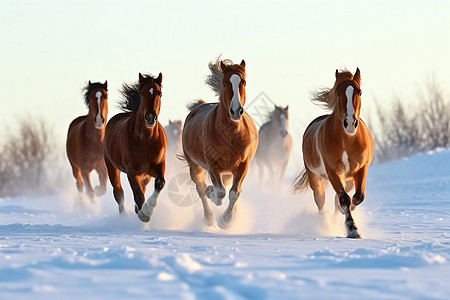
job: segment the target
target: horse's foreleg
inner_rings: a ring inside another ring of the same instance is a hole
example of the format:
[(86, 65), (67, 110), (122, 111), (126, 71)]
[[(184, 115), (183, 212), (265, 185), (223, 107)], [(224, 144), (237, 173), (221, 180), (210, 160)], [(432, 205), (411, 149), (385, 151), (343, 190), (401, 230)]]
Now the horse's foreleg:
[(164, 187), (165, 186), (164, 171), (164, 165), (163, 165), (158, 168), (158, 169), (154, 185), (154, 190), (150, 197), (147, 199), (138, 213), (139, 219), (144, 222), (148, 222), (153, 214), (157, 204), (157, 199), (161, 191)]
[(76, 180), (76, 184), (78, 192), (81, 193), (82, 193), (84, 186), (83, 180), (81, 175), (81, 171), (80, 168), (76, 167), (72, 165), (72, 169), (73, 175), (74, 176)]
[(222, 201), (226, 194), (226, 191), (222, 181), (222, 174), (218, 172), (215, 170), (210, 170), (209, 172), (213, 185), (214, 186), (208, 186), (205, 192), (206, 196), (216, 205), (218, 206), (222, 205)]
[(351, 199), (345, 190), (340, 178), (333, 170), (327, 170), (327, 174), (330, 181), (339, 198), (339, 203), (345, 215), (345, 223), (347, 231), (347, 238), (361, 238), (360, 234), (352, 216), (350, 207), (351, 205)]
[(105, 194), (107, 189), (107, 177), (108, 177), (107, 173), (107, 169), (105, 164), (100, 165), (102, 166), (97, 167), (96, 171), (97, 171), (99, 178), (99, 185), (95, 187), (95, 194), (98, 198), (99, 197)]
[(114, 167), (105, 154), (105, 160), (107, 168), (109, 179), (111, 184), (113, 188), (113, 194), (119, 208), (119, 212), (121, 213), (125, 212), (124, 201), (124, 192), (121, 185), (120, 175), (120, 171)]
[(195, 183), (197, 192), (202, 202), (203, 207), (204, 211), (204, 221), (206, 225), (211, 226), (215, 223), (214, 214), (209, 205), (209, 203), (206, 197), (205, 192), (207, 188), (204, 177), (204, 169), (199, 166), (192, 161), (188, 160), (189, 164), (190, 175), (193, 182)]
[[(338, 211), (342, 214), (346, 214), (345, 213), (340, 204), (339, 200), (339, 196), (337, 193), (335, 196), (335, 213), (339, 212)], [(346, 182), (345, 190), (347, 194), (353, 189), (354, 185), (354, 179), (347, 181)], [(354, 208), (350, 209), (353, 210), (353, 209)]]
[(353, 196), (351, 207), (351, 210), (355, 210), (356, 206), (362, 203), (365, 197), (365, 188), (367, 172), (367, 166), (365, 166), (365, 167), (358, 171), (354, 177), (355, 187), (355, 193)]
[(226, 210), (222, 216), (218, 225), (222, 228), (226, 228), (230, 225), (233, 218), (233, 214), (236, 203), (242, 191), (242, 184), (245, 177), (248, 171), (248, 164), (249, 163), (245, 162), (240, 164), (238, 168), (233, 173), (233, 184), (230, 190), (229, 195), (229, 204)]
[(88, 171), (84, 171), (84, 169), (81, 173), (84, 183), (87, 195), (89, 195), (88, 196), (92, 203), (94, 200), (95, 193), (90, 181), (90, 172)]

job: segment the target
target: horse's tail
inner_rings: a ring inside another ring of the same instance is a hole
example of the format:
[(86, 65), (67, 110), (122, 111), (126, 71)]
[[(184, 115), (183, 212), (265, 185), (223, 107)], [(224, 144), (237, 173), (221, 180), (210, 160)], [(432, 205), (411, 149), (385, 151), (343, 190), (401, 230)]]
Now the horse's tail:
[(199, 99), (197, 100), (196, 100), (190, 103), (186, 106), (189, 111), (191, 111), (196, 107), (207, 102), (203, 101), (205, 100)]
[(293, 185), (291, 188), (291, 189), (294, 193), (303, 191), (308, 187), (309, 183), (308, 175), (307, 174), (306, 169), (303, 169), (301, 173), (295, 178)]

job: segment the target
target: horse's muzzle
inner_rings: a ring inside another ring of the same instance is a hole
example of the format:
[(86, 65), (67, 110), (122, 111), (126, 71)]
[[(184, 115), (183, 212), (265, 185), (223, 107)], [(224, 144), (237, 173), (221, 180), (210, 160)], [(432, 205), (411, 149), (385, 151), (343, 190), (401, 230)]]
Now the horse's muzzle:
[(244, 112), (244, 110), (242, 106), (239, 106), (237, 110), (233, 110), (233, 108), (230, 108), (230, 116), (233, 121), (240, 121), (240, 119)]
[(153, 113), (145, 115), (145, 123), (148, 128), (152, 128), (156, 123), (158, 116), (155, 114), (151, 114)]

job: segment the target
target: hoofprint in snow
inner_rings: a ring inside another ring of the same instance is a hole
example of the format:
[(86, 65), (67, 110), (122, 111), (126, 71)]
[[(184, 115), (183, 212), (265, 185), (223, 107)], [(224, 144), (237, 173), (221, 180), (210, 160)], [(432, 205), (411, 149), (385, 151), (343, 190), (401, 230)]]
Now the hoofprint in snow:
[[(128, 215), (120, 216), (110, 191), (93, 205), (86, 201), (83, 207), (74, 195), (0, 199), (0, 299), (67, 299), (92, 298), (123, 299), (139, 297), (158, 299), (284, 299), (290, 298), (357, 299), (406, 299), (417, 298), (440, 299), (448, 298), (450, 271), (450, 150), (437, 152), (421, 154), (411, 158), (369, 168), (366, 199), (354, 214), (363, 236), (362, 240), (346, 239), (341, 215), (334, 217), (333, 196), (330, 191), (327, 200), (327, 214), (318, 216), (310, 191), (294, 196), (288, 192), (288, 185), (279, 188), (287, 192), (261, 191), (256, 180), (249, 179), (238, 208), (234, 226), (227, 230), (216, 228), (208, 231), (203, 227), (201, 206), (199, 202), (187, 207), (176, 206), (162, 193), (151, 224), (142, 224), (134, 214), (129, 187), (125, 186)], [(218, 207), (216, 215), (220, 215), (225, 207)]]

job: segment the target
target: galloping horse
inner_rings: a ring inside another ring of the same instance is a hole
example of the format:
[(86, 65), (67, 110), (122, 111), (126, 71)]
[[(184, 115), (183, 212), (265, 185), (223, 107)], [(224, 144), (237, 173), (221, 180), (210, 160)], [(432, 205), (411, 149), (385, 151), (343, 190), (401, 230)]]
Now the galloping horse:
[[(269, 121), (263, 124), (259, 130), (259, 141), (257, 151), (255, 155), (255, 160), (258, 165), (260, 181), (262, 182), (264, 173), (264, 167), (267, 166), (270, 172), (271, 178), (281, 181), (283, 180), (285, 171), (289, 160), (293, 144), (291, 135), (288, 132), (288, 106), (284, 107), (275, 106), (274, 110), (269, 114)], [(278, 174), (277, 178), (273, 178)]]
[[(336, 208), (344, 214), (348, 238), (362, 238), (350, 212), (364, 200), (367, 170), (372, 159), (374, 150), (374, 143), (371, 133), (359, 116), (361, 107), (360, 72), (358, 68), (353, 76), (349, 71), (335, 72), (336, 81), (332, 89), (324, 89), (313, 94), (313, 100), (321, 103), (328, 109), (333, 110), (331, 114), (320, 116), (310, 123), (303, 136), (303, 155), (305, 170), (298, 176), (298, 180), (294, 187), (295, 191), (305, 189), (309, 185), (313, 191), (316, 204), (320, 213), (325, 203), (324, 182), (330, 181), (336, 193), (335, 200)], [(355, 187), (355, 193), (352, 199), (347, 193)]]
[[(72, 168), (73, 176), (75, 177), (77, 189), (81, 194), (84, 185), (89, 198), (93, 201), (95, 195), (100, 196), (106, 193), (107, 171), (103, 156), (103, 143), (105, 132), (105, 128), (108, 110), (108, 106), (107, 101), (108, 97), (107, 88), (107, 81), (103, 84), (98, 82), (92, 83), (89, 81), (87, 85), (83, 88), (85, 104), (89, 109), (88, 115), (78, 117), (72, 121), (69, 127), (66, 144), (66, 150), (68, 158)], [(95, 169), (99, 177), (99, 186), (95, 186), (95, 193), (90, 181), (90, 172)]]
[(168, 144), (167, 148), (167, 152), (174, 153), (174, 154), (181, 153), (182, 149), (182, 121), (180, 120), (173, 121), (169, 120), (169, 124), (164, 127), (164, 129), (167, 135)]
[[(118, 204), (120, 213), (125, 212), (124, 201), (124, 194), (120, 179), (120, 172), (126, 173), (133, 192), (135, 204), (135, 211), (142, 222), (149, 222), (156, 206), (158, 197), (165, 184), (164, 174), (165, 170), (165, 158), (167, 143), (166, 135), (162, 126), (157, 120), (160, 113), (162, 81), (162, 73), (156, 79), (149, 75), (145, 76), (139, 74), (139, 83), (131, 85), (123, 84), (121, 108), (125, 111), (116, 115), (106, 125), (104, 156), (115, 199)], [(155, 188), (151, 196), (145, 202), (145, 191), (151, 177), (155, 178)]]
[[(245, 87), (245, 63), (244, 59), (240, 64), (234, 64), (229, 60), (222, 61), (218, 60), (214, 63), (209, 63), (211, 74), (206, 82), (219, 96), (219, 103), (206, 103), (199, 101), (188, 107), (191, 111), (186, 118), (183, 133), (183, 146), (184, 156), (189, 165), (190, 174), (202, 202), (204, 210), (204, 220), (207, 225), (214, 225), (214, 215), (207, 201), (206, 196), (216, 205), (220, 206), (226, 194), (225, 188), (233, 179), (233, 183), (229, 195), (229, 205), (218, 223), (220, 227), (225, 228), (229, 226), (233, 216), (234, 207), (242, 191), (242, 184), (248, 170), (249, 164), (256, 151), (258, 140), (256, 127), (251, 119), (243, 109), (246, 100)], [(205, 169), (209, 174), (213, 185), (206, 186), (204, 175)]]

